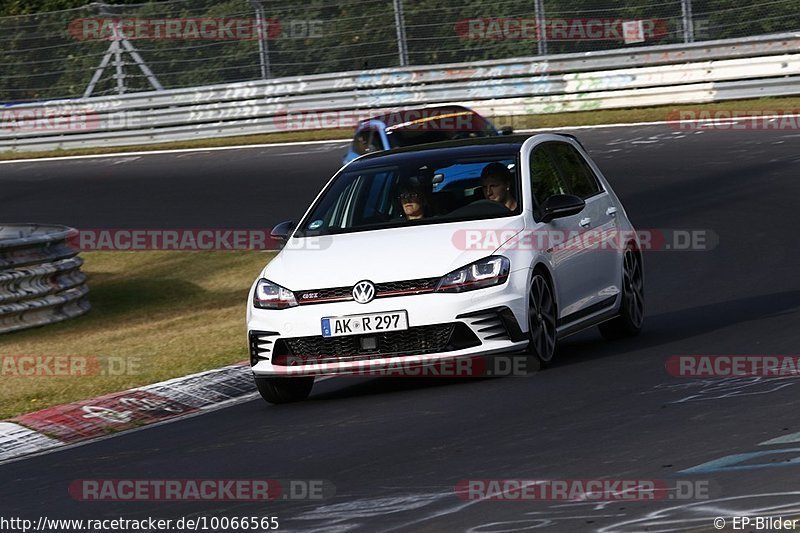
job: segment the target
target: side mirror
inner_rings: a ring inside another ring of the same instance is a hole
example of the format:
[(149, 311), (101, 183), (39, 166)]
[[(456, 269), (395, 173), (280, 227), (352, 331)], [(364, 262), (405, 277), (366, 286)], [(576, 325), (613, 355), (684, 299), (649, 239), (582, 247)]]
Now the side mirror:
[(547, 223), (554, 219), (570, 216), (581, 212), (585, 206), (585, 200), (573, 195), (556, 194), (549, 197), (542, 203), (541, 208), (543, 215), (541, 222)]
[(502, 126), (498, 131), (501, 136), (513, 135), (514, 131), (512, 126)]
[(270, 235), (272, 239), (278, 241), (281, 245), (285, 244), (288, 240), (289, 236), (295, 228), (295, 221), (285, 221), (276, 225), (272, 230)]

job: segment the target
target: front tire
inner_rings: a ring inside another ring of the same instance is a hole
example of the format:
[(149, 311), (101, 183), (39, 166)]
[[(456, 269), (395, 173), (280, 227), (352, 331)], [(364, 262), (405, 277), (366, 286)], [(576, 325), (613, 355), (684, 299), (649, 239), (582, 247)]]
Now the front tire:
[(641, 332), (644, 315), (644, 290), (642, 265), (640, 257), (632, 248), (627, 248), (624, 254), (623, 275), (623, 288), (619, 315), (613, 319), (599, 325), (600, 332), (605, 339), (612, 340), (636, 336)]
[(264, 400), (272, 404), (279, 404), (297, 402), (307, 399), (312, 389), (314, 382), (314, 377), (284, 378), (262, 377), (254, 376), (255, 382), (258, 390)]
[(556, 308), (550, 283), (541, 273), (537, 272), (533, 275), (528, 301), (529, 352), (538, 359), (542, 367), (546, 366), (553, 361), (556, 344)]

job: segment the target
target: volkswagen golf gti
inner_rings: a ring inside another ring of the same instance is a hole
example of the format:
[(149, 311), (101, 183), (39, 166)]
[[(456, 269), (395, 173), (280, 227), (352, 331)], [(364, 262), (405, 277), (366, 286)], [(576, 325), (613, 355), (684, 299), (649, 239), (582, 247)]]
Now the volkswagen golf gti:
[(364, 155), (344, 166), (332, 177), (299, 222), (281, 222), (272, 233), (286, 245), (263, 270), (250, 289), (247, 305), (247, 329), (252, 369), (260, 395), (271, 404), (307, 399), (317, 375), (352, 374), (413, 359), (432, 364), (468, 357), (489, 357), (502, 353), (525, 353), (545, 366), (553, 360), (558, 339), (596, 325), (607, 339), (636, 335), (641, 330), (644, 313), (644, 283), (640, 239), (609, 183), (575, 137), (556, 133), (449, 141)]

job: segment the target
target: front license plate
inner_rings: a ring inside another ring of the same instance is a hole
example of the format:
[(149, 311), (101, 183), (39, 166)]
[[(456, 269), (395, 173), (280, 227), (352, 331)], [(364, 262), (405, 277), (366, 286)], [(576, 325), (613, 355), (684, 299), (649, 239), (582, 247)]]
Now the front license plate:
[(388, 332), (408, 329), (407, 311), (392, 311), (394, 312), (377, 313), (358, 315), (352, 315), (340, 317), (330, 317), (322, 318), (322, 333), (323, 337), (331, 337), (362, 334)]

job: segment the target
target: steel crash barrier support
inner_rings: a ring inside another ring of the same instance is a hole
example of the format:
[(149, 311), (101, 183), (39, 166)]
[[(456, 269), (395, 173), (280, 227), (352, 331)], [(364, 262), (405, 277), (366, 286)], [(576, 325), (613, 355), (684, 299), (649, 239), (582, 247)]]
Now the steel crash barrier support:
[(0, 151), (23, 151), (116, 146), (338, 127), (353, 127), (356, 121), (378, 111), (447, 103), (463, 104), (491, 117), (677, 104), (698, 104), (736, 99), (800, 94), (800, 33), (785, 33), (739, 39), (465, 63), (312, 75), (210, 86), (20, 104), (7, 104), (0, 108)]
[(89, 311), (90, 307), (87, 296), (86, 275), (79, 269), (84, 262), (78, 255), (78, 249), (69, 244), (69, 240), (77, 234), (76, 230), (64, 226), (28, 224), (0, 224), (0, 334), (57, 322), (79, 316)]

